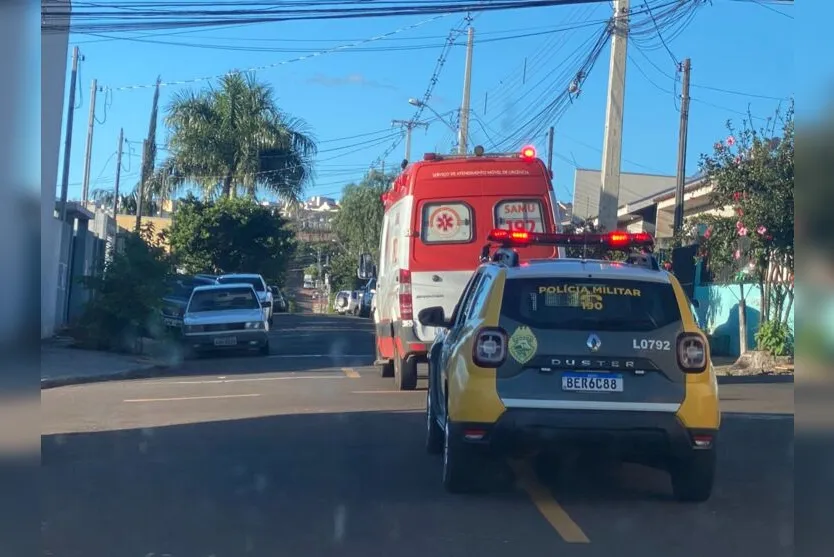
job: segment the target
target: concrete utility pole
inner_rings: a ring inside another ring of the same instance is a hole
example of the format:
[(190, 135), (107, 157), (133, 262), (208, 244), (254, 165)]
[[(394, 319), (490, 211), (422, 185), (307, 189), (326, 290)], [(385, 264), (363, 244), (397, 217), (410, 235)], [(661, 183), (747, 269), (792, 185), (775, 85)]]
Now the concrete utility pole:
[(90, 103), (88, 121), (88, 129), (86, 143), (85, 161), (82, 190), (82, 202), (86, 209), (86, 204), (88, 200), (89, 194), (90, 171), (94, 129), (95, 125), (95, 117), (97, 86), (97, 80), (93, 78), (90, 93)]
[[(146, 179), (143, 171), (138, 187), (138, 195), (136, 205), (135, 232), (139, 233), (141, 229), (141, 219), (143, 208), (143, 202), (145, 194), (145, 181)], [(145, 167), (148, 154), (148, 140), (144, 139), (142, 147), (142, 166)]]
[(70, 83), (69, 100), (67, 107), (67, 116), (65, 136), (65, 141), (60, 202), (60, 214), (62, 222), (66, 222), (67, 212), (67, 207), (68, 187), (71, 153), (72, 134), (73, 128), (73, 119), (75, 107), (75, 98), (78, 69), (79, 56), (79, 48), (74, 46), (72, 61), (72, 67)]
[(467, 51), (465, 65), (465, 73), (463, 91), (463, 96), (460, 115), (459, 140), (458, 139), (459, 154), (467, 154), (467, 144), (470, 113), (470, 102), (472, 61), (474, 41), (474, 28), (470, 26), (468, 32)]
[(682, 86), (678, 154), (677, 177), (675, 197), (675, 202), (674, 223), (673, 228), (676, 235), (680, 232), (683, 226), (684, 214), (684, 189), (686, 177), (686, 158), (688, 131), (689, 104), (690, 100), (689, 94), (690, 84), (691, 61), (688, 57), (680, 65), (679, 69), (682, 73)]
[(405, 160), (410, 161), (412, 129), (420, 127), (428, 128), (429, 124), (426, 122), (422, 122), (411, 120), (392, 120), (392, 126), (400, 126), (406, 128), (405, 157)]
[(550, 126), (548, 134), (548, 160), (547, 165), (548, 171), (552, 174), (553, 153), (554, 139), (554, 126)]
[(613, 29), (610, 60), (605, 127), (601, 173), (601, 190), (598, 209), (599, 225), (608, 231), (616, 230), (617, 224), (617, 212), (619, 204), (620, 175), (621, 169), (623, 116), (630, 4), (629, 0), (613, 0), (614, 10)]

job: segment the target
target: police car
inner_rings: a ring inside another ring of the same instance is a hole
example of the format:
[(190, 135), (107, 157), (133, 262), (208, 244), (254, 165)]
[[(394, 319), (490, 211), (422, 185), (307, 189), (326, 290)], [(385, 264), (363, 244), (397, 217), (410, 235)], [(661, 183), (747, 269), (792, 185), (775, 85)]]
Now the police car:
[[(429, 383), (426, 409), (427, 451), (443, 455), (443, 484), (449, 492), (462, 492), (485, 488), (479, 472), (488, 468), (486, 459), (567, 448), (615, 450), (623, 459), (661, 467), (670, 473), (673, 493), (681, 501), (705, 501), (711, 496), (716, 464), (716, 442), (720, 421), (717, 379), (710, 360), (708, 341), (697, 325), (690, 302), (676, 278), (660, 267), (651, 253), (655, 240), (646, 233), (552, 234), (493, 229), (482, 254), (482, 262), (467, 285), (451, 316), (447, 317), (441, 307), (426, 308), (417, 315), (422, 324), (443, 329), (429, 355)], [(624, 262), (566, 258), (519, 262), (519, 251), (536, 244), (563, 246), (590, 245), (632, 253)]]

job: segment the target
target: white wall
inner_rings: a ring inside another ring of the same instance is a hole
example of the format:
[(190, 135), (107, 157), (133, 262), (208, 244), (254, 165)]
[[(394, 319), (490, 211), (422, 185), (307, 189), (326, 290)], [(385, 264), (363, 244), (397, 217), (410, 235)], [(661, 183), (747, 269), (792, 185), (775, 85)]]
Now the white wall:
[[(50, 33), (41, 34), (41, 80), (42, 102), (41, 139), (41, 175), (42, 179), (41, 196), (41, 339), (53, 335), (56, 324), (56, 311), (60, 249), (61, 224), (54, 216), (55, 200), (59, 193), (56, 187), (60, 179), (59, 166), (59, 154), (62, 147), (61, 135), (65, 97), (66, 76), (69, 60), (68, 33)], [(50, 4), (53, 10), (63, 2), (69, 7), (71, 0), (52, 0)], [(49, 13), (47, 8), (43, 7), (45, 15)]]

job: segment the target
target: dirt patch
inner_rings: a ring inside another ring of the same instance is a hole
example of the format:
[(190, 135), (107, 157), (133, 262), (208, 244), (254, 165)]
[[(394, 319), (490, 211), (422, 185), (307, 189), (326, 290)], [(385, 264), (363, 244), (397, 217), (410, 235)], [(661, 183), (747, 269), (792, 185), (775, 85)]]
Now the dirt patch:
[(728, 365), (716, 366), (716, 373), (720, 375), (737, 376), (768, 375), (793, 375), (794, 371), (794, 365), (792, 357), (778, 357), (762, 351), (750, 351), (740, 357), (733, 363)]

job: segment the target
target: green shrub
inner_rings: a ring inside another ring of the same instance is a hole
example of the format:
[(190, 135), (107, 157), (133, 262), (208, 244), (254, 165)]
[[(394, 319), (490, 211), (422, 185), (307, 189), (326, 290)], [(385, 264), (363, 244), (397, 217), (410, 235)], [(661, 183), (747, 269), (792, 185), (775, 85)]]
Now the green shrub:
[(160, 338), (166, 337), (166, 330), (162, 323), (160, 311), (163, 296), (167, 293), (167, 280), (171, 274), (168, 259), (163, 249), (150, 243), (153, 232), (152, 228), (145, 228), (142, 234), (128, 233), (122, 235), (123, 245), (104, 266), (101, 275), (84, 277), (83, 282), (91, 291), (92, 295), (74, 329), (74, 336), (82, 347), (99, 350), (134, 351), (141, 337)]
[(794, 354), (794, 336), (790, 326), (779, 321), (768, 321), (761, 324), (755, 335), (755, 339), (759, 350), (767, 352), (774, 356), (789, 356)]

